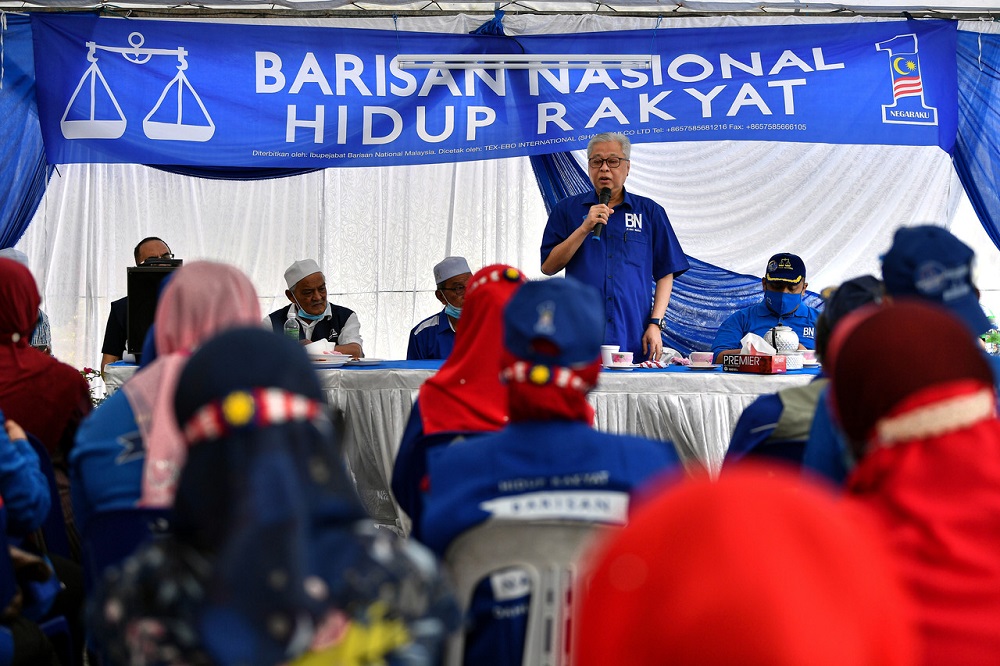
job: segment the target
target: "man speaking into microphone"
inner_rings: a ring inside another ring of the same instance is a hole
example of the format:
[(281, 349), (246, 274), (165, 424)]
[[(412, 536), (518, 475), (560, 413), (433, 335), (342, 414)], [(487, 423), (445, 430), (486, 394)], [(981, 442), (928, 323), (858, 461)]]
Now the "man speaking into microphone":
[(550, 276), (565, 268), (566, 275), (595, 287), (601, 294), (604, 307), (604, 344), (620, 345), (622, 351), (633, 351), (635, 360), (658, 359), (662, 348), (661, 332), (675, 277), (688, 269), (689, 265), (663, 208), (651, 199), (626, 192), (624, 186), (630, 167), (631, 142), (620, 133), (602, 133), (591, 138), (587, 149), (589, 177), (595, 189), (561, 200), (551, 211), (543, 235), (541, 246), (541, 271)]

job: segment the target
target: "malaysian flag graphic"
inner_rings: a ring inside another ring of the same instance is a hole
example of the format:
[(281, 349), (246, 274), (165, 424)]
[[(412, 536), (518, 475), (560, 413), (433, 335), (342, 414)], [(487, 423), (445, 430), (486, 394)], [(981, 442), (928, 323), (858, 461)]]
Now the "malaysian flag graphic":
[(937, 125), (937, 111), (936, 107), (926, 105), (924, 98), (925, 91), (921, 74), (917, 35), (910, 33), (896, 36), (890, 39), (875, 44), (876, 50), (887, 54), (892, 86), (892, 104), (882, 104), (883, 123), (918, 125)]
[(902, 56), (897, 56), (892, 59), (893, 87), (893, 95), (894, 99), (911, 96), (920, 96), (923, 92), (922, 82), (915, 54), (907, 54)]

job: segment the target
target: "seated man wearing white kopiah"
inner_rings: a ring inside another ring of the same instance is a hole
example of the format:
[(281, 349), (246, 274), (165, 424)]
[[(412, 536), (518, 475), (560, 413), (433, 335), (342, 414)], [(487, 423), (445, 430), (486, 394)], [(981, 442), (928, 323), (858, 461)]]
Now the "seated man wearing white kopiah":
[(265, 322), (269, 322), (275, 332), (281, 334), (287, 321), (294, 320), (299, 328), (298, 338), (304, 344), (314, 341), (327, 340), (334, 343), (334, 350), (357, 358), (363, 357), (362, 343), (359, 320), (355, 312), (345, 307), (329, 303), (327, 299), (326, 280), (316, 261), (311, 259), (297, 260), (285, 270), (284, 277), (288, 288), (284, 293), (292, 304), (287, 308), (282, 308), (269, 314)]
[(435, 296), (445, 306), (442, 311), (423, 320), (411, 330), (406, 360), (445, 359), (450, 355), (455, 342), (455, 330), (463, 307), (467, 282), (471, 279), (472, 273), (465, 258), (451, 255), (434, 266), (433, 270), (436, 287)]

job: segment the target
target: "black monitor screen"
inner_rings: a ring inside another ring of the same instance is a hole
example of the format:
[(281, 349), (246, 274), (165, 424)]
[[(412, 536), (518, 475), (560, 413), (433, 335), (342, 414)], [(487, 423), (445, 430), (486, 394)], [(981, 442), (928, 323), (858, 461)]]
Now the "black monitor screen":
[(161, 282), (178, 266), (143, 266), (127, 268), (127, 293), (128, 297), (127, 322), (127, 351), (135, 356), (138, 363), (139, 362), (145, 337), (154, 320)]

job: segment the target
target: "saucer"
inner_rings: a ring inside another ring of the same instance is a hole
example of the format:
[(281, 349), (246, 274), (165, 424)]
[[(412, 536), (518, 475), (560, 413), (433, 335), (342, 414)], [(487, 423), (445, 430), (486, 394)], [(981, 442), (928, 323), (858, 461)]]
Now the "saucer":
[(815, 360), (813, 361), (803, 361), (803, 366), (804, 368), (813, 367), (818, 367), (820, 364), (820, 362)]
[(640, 367), (636, 364), (613, 364), (602, 366), (608, 370), (618, 370), (627, 371), (632, 370), (637, 367)]
[(309, 355), (310, 360), (316, 363), (331, 366), (340, 366), (349, 362), (351, 357), (347, 355)]
[(348, 362), (349, 365), (356, 366), (366, 366), (377, 365), (383, 363), (385, 359), (375, 358), (361, 358), (357, 359), (353, 359)]
[(685, 367), (687, 367), (692, 370), (709, 370), (714, 369), (720, 367), (720, 364), (699, 364), (691, 363)]

